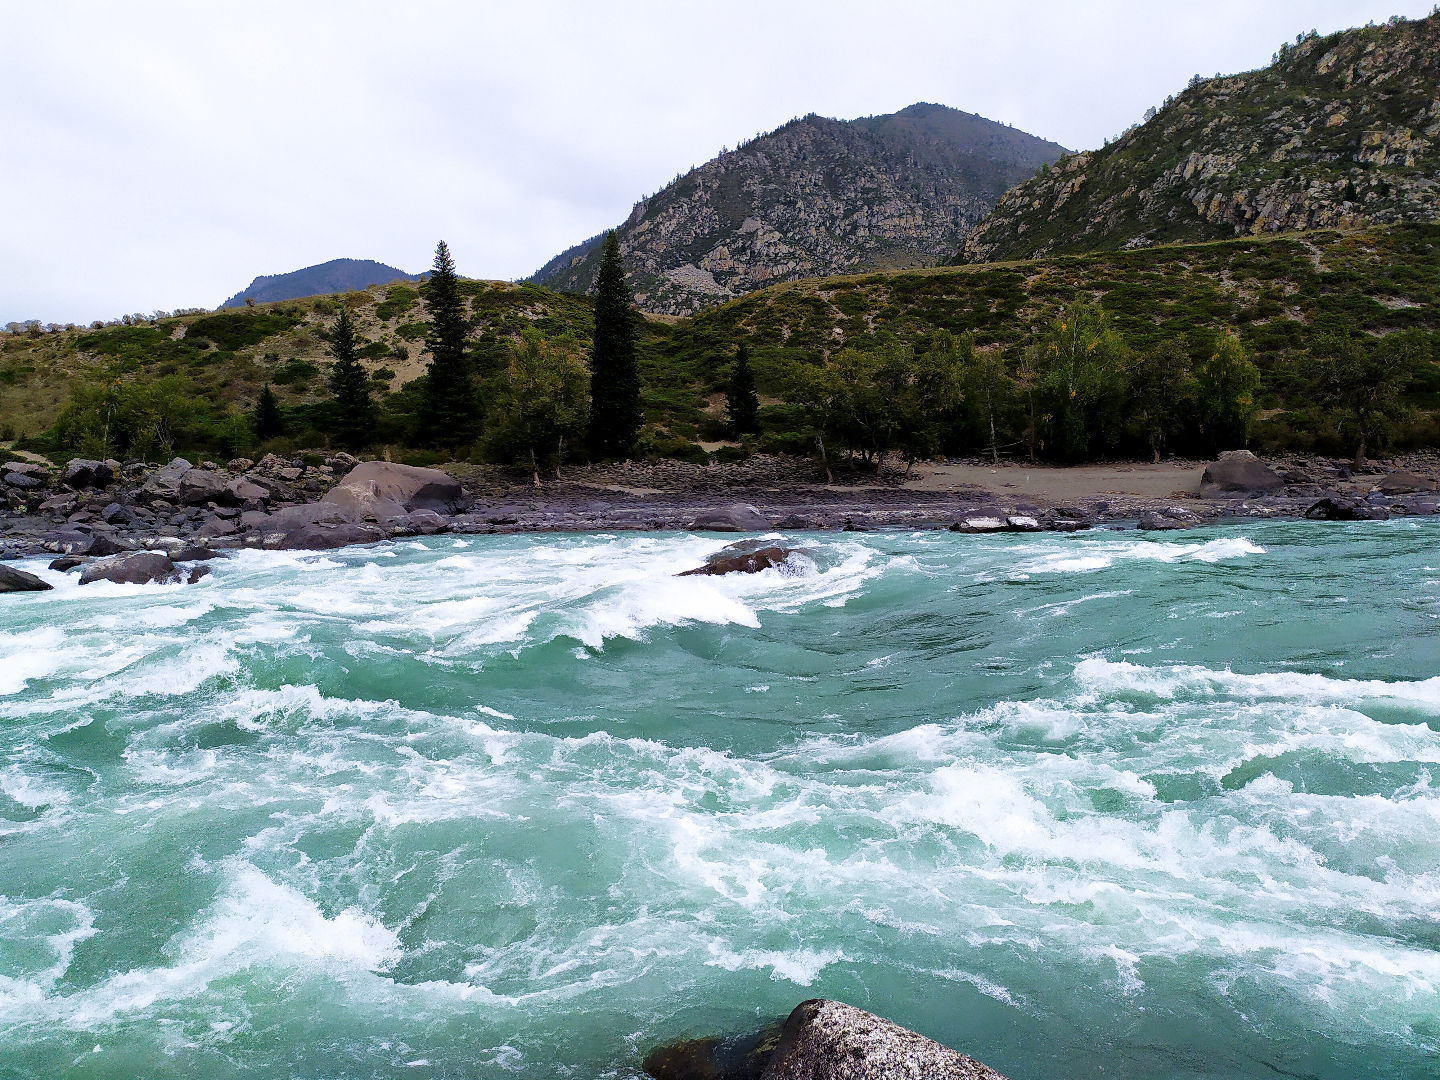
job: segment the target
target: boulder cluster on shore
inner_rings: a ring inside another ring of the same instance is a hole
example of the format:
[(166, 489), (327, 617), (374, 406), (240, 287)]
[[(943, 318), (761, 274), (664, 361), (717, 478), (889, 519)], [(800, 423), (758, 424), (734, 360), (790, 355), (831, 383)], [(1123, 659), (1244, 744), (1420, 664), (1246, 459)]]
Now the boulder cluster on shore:
[[(658, 530), (740, 532), (944, 528), (969, 533), (1085, 530), (1098, 527), (1172, 530), (1238, 517), (1367, 520), (1436, 514), (1436, 461), (1417, 458), (1388, 469), (1369, 465), (1369, 472), (1317, 458), (1265, 464), (1247, 451), (1233, 451), (1206, 466), (1198, 494), (1159, 499), (1113, 495), (1045, 506), (975, 487), (945, 492), (908, 488), (893, 473), (865, 485), (822, 483), (809, 460), (757, 456), (745, 462), (705, 467), (676, 462), (629, 463), (590, 467), (536, 489), (495, 466), (456, 466), (451, 471), (356, 459), (345, 453), (287, 460), (274, 455), (219, 464), (177, 458), (165, 465), (74, 459), (60, 469), (36, 455), (12, 454), (0, 464), (0, 560), (51, 554), (82, 570), (81, 580), (133, 580), (141, 571), (129, 553), (160, 553), (171, 566), (151, 565), (145, 580), (178, 580), (185, 549), (218, 552), (233, 548), (326, 549), (402, 536), (456, 533)], [(119, 558), (98, 571), (81, 562)]]

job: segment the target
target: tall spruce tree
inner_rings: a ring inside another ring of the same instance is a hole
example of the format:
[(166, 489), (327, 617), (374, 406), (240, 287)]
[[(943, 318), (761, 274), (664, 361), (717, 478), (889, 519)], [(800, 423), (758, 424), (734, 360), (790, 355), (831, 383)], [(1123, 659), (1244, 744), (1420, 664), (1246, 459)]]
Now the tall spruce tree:
[(369, 378), (358, 357), (354, 324), (348, 308), (343, 306), (329, 333), (329, 350), (334, 361), (328, 381), (333, 396), (332, 432), (338, 445), (346, 451), (357, 451), (374, 437), (375, 409), (370, 395)]
[(635, 316), (632, 310), (633, 297), (626, 282), (618, 238), (613, 230), (607, 234), (597, 281), (591, 373), (591, 408), (588, 433), (591, 452), (600, 457), (625, 458), (631, 452), (643, 421), (640, 403), (640, 386), (635, 354)]
[(258, 396), (253, 418), (253, 425), (256, 438), (262, 442), (284, 434), (285, 423), (275, 395), (269, 383), (266, 383)]
[(759, 434), (758, 410), (759, 405), (752, 371), (749, 364), (747, 348), (743, 340), (738, 347), (729, 383), (726, 391), (728, 427), (733, 435)]
[(467, 325), (458, 281), (447, 245), (442, 240), (437, 246), (432, 272), (427, 283), (425, 298), (431, 321), (426, 340), (431, 356), (424, 393), (417, 415), (417, 439), (423, 445), (456, 448), (471, 444), (479, 434), (483, 411), (476, 387), (471, 359), (466, 354)]

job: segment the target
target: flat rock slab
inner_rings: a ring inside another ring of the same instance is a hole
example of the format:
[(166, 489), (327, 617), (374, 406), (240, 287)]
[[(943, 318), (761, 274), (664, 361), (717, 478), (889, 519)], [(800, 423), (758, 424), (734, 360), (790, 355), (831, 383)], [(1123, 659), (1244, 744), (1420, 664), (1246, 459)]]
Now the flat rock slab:
[(742, 532), (767, 531), (771, 528), (769, 519), (764, 516), (753, 506), (745, 504), (735, 504), (725, 508), (703, 511), (697, 514), (688, 525), (689, 530), (701, 531)]
[(168, 555), (150, 551), (146, 551), (98, 559), (88, 564), (82, 572), (80, 579), (81, 585), (103, 580), (123, 584), (174, 583), (181, 580), (180, 574)]
[(836, 1001), (817, 999), (800, 1003), (787, 1019), (777, 1048), (760, 1080), (1006, 1080), (1003, 1076), (978, 1061), (873, 1014)]

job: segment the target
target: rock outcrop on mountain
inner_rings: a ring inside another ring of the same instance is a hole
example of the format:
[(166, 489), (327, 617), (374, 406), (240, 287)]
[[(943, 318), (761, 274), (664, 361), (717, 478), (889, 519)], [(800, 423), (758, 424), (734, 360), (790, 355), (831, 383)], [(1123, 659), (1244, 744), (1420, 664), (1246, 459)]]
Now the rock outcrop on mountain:
[(1304, 229), (1437, 220), (1440, 208), (1440, 16), (1359, 28), (1326, 36), (1304, 35), (1278, 52), (1272, 64), (1261, 70), (1193, 82), (1142, 123), (1101, 149), (1067, 157), (1006, 193), (992, 212), (965, 240), (959, 261), (982, 262), (1168, 242), (1192, 242)]
[[(810, 114), (689, 171), (652, 197), (641, 201), (617, 232), (639, 308), (652, 313), (684, 315), (774, 282), (824, 275), (927, 266), (947, 261), (967, 234), (1006, 189), (1065, 152), (1062, 147), (985, 118), (939, 105), (921, 103), (889, 115), (840, 122)], [(598, 269), (601, 237), (595, 237), (553, 258), (530, 280), (559, 291), (591, 292)]]

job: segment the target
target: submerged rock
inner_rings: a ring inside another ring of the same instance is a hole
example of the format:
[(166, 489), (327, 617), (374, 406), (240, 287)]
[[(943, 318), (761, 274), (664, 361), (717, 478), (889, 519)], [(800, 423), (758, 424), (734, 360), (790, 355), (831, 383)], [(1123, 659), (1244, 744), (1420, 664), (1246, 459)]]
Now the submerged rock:
[(13, 592), (46, 591), (53, 589), (52, 585), (33, 575), (4, 564), (0, 564), (0, 593)]
[(774, 546), (726, 556), (723, 551), (714, 557), (703, 566), (682, 572), (676, 576), (706, 575), (715, 576), (738, 572), (755, 573), (783, 564), (791, 553), (791, 549)]
[(936, 1080), (1005, 1080), (1000, 1074), (979, 1062), (878, 1016), (836, 1001), (817, 999), (801, 1003), (786, 1019), (779, 1044), (760, 1080)]
[(1388, 509), (1382, 506), (1368, 506), (1337, 496), (1327, 496), (1316, 501), (1305, 512), (1304, 517), (1311, 520), (1338, 521), (1385, 520), (1390, 517)]
[(711, 1037), (683, 1040), (652, 1050), (642, 1062), (642, 1070), (655, 1080), (760, 1080), (780, 1040), (783, 1025), (773, 1022), (757, 1033), (745, 1036), (721, 1038)]

